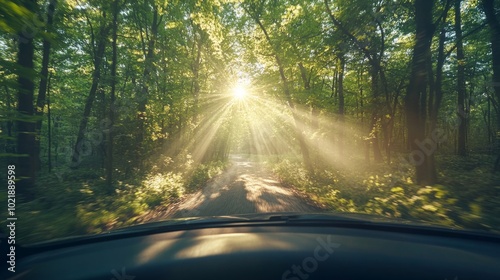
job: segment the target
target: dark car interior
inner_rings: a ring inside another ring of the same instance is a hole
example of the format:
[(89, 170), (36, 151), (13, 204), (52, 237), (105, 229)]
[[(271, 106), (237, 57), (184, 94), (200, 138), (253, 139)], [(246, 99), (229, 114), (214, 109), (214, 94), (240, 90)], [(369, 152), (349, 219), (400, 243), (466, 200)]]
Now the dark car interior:
[(338, 221), (334, 223), (315, 220), (291, 220), (271, 217), (265, 220), (246, 222), (242, 221), (189, 224), (166, 227), (150, 227), (138, 230), (130, 230), (71, 240), (66, 240), (24, 248), (26, 256), (18, 262), (15, 276), (9, 279), (197, 279), (396, 279), (500, 279), (500, 237), (482, 233), (458, 231), (442, 228), (353, 221)]

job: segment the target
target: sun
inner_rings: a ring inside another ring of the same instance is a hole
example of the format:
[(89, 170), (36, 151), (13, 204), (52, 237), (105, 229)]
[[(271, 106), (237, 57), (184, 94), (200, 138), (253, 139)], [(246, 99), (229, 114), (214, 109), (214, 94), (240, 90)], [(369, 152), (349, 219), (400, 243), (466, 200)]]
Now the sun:
[(248, 94), (247, 90), (243, 85), (239, 84), (233, 88), (233, 97), (238, 100), (243, 100)]

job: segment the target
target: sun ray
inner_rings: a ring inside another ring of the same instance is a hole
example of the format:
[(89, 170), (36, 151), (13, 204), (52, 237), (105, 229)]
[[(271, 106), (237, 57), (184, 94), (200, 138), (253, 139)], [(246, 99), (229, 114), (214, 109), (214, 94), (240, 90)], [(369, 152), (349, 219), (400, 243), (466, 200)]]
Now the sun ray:
[(243, 85), (239, 84), (233, 89), (233, 95), (235, 99), (240, 100), (244, 100), (247, 95), (247, 91), (245, 87)]

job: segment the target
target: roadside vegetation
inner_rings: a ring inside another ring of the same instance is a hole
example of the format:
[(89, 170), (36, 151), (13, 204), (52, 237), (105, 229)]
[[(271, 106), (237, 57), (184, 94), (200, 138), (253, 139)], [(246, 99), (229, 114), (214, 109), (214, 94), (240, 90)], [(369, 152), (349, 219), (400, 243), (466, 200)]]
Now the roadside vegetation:
[[(62, 178), (53, 173), (40, 178), (38, 182), (36, 199), (28, 202), (17, 201), (18, 233), (20, 243), (24, 244), (64, 237), (88, 234), (94, 234), (143, 222), (144, 217), (147, 213), (164, 211), (172, 204), (177, 202), (186, 195), (195, 192), (203, 187), (206, 183), (224, 170), (226, 162), (214, 161), (196, 166), (189, 166), (183, 171), (161, 171), (154, 168), (152, 172), (138, 176), (123, 176), (118, 179), (114, 193), (106, 193), (104, 174), (98, 170), (88, 169), (80, 169), (63, 174)], [(0, 195), (7, 195), (1, 191)]]
[(414, 171), (411, 165), (398, 162), (390, 165), (368, 163), (358, 158), (356, 170), (342, 168), (340, 164), (335, 168), (317, 165), (314, 173), (309, 173), (300, 162), (292, 159), (284, 159), (273, 164), (273, 169), (283, 184), (287, 186), (293, 186), (321, 207), (329, 211), (366, 213), (426, 222), (439, 225), (473, 229), (500, 231), (500, 206), (496, 200), (500, 195), (500, 174), (491, 172), (491, 167), (495, 156), (487, 155), (472, 155), (467, 158), (452, 155), (435, 157), (440, 171), (438, 183), (428, 186), (423, 186), (413, 183)]

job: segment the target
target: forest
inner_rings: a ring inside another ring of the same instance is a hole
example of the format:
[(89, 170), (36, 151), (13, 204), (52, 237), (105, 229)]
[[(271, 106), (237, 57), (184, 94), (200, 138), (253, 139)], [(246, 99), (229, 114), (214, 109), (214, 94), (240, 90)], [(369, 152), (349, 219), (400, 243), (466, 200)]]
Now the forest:
[[(232, 159), (236, 154), (259, 164), (290, 188), (324, 211), (360, 212), (421, 221), (452, 227), (494, 231), (500, 231), (500, 0), (354, 0), (65, 0), (0, 0), (0, 161), (2, 168), (0, 199), (3, 208), (15, 193), (19, 240), (32, 242), (73, 235), (95, 233), (144, 222), (202, 188), (233, 165)], [(15, 170), (15, 180), (7, 175), (9, 170)], [(9, 215), (3, 210), (0, 216), (4, 221)]]

